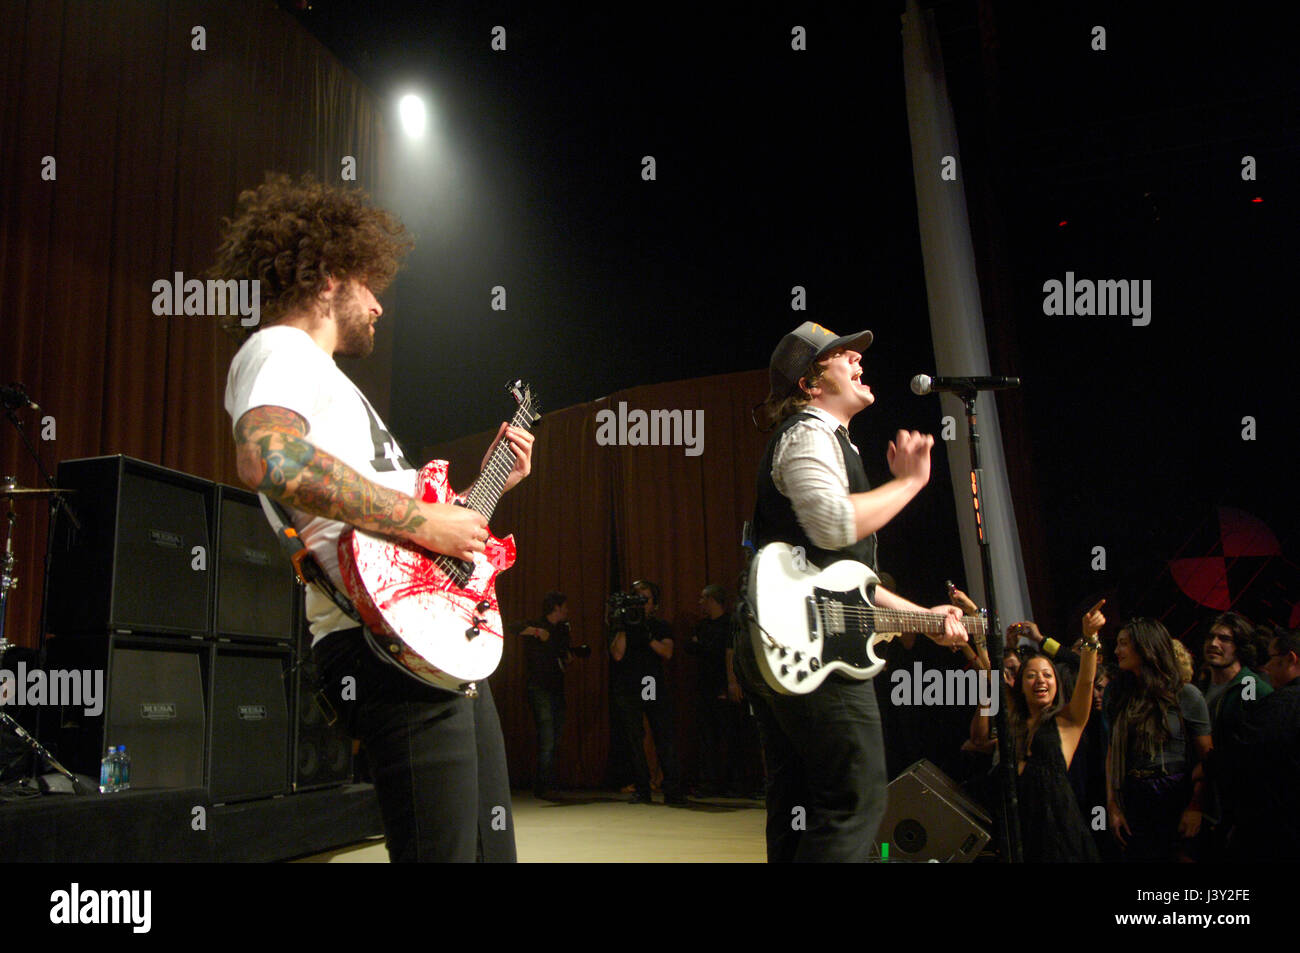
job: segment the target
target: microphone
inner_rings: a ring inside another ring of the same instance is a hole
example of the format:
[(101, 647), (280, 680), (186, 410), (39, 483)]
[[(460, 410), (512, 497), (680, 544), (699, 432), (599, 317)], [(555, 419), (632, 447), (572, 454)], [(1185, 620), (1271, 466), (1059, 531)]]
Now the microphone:
[(915, 394), (922, 395), (937, 392), (963, 393), (973, 391), (1012, 389), (1020, 387), (1020, 379), (1016, 377), (933, 377), (923, 374), (918, 374), (911, 380), (910, 387)]
[(35, 411), (39, 411), (40, 407), (27, 393), (22, 384), (0, 386), (0, 399), (6, 408), (13, 410), (25, 406)]

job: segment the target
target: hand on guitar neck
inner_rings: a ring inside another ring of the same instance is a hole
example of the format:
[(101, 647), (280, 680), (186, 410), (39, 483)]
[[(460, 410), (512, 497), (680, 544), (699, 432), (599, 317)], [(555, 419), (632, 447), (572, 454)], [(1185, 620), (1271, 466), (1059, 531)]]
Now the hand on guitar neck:
[(947, 647), (955, 647), (965, 644), (969, 641), (969, 636), (962, 623), (963, 613), (957, 606), (946, 605), (924, 608), (886, 589), (882, 586), (877, 586), (875, 590), (876, 604), (883, 608), (922, 613), (933, 613), (944, 617), (943, 632), (924, 633), (938, 644)]
[[(407, 540), (431, 551), (470, 562), (476, 553), (483, 553), (488, 535), (488, 521), (483, 515), (468, 507), (453, 504), (416, 502), (416, 511), (424, 519), (403, 536)], [(483, 461), (482, 468), (486, 472), (489, 462), (504, 440), (514, 459), (500, 492), (507, 492), (530, 474), (534, 434), (503, 422)]]

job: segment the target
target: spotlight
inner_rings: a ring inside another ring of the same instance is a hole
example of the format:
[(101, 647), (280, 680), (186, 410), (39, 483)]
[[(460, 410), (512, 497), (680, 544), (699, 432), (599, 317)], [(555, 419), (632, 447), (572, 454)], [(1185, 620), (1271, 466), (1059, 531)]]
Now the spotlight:
[(423, 100), (415, 94), (408, 94), (399, 101), (399, 114), (402, 126), (408, 137), (415, 139), (423, 138), (426, 126), (426, 110)]

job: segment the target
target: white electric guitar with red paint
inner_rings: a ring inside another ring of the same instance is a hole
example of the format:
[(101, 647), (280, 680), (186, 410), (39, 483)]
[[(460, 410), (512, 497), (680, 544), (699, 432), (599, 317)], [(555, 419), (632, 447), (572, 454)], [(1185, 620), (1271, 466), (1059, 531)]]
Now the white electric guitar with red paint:
[[(347, 592), (363, 620), (370, 647), (422, 683), (467, 695), (476, 695), (475, 683), (491, 674), (499, 664), (503, 648), (502, 624), (494, 582), (498, 574), (514, 565), (516, 550), (513, 535), (500, 540), (489, 534), (484, 551), (469, 562), (429, 551), (416, 545), (352, 528), (343, 532), (338, 544), (339, 564)], [(513, 450), (504, 438), (496, 446), (473, 485), (461, 496), (450, 489), (447, 461), (433, 460), (419, 472), (417, 496), (425, 502), (466, 505), (490, 520), (515, 461)], [(507, 386), (518, 404), (510, 424), (529, 431), (540, 416), (535, 398), (527, 384), (518, 380)]]

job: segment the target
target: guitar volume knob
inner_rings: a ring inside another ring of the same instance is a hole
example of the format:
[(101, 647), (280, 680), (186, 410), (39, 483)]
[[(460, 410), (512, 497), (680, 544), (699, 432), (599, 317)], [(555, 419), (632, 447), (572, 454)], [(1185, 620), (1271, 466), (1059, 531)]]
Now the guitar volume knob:
[(486, 611), (490, 608), (490, 604), (488, 600), (484, 600), (479, 602), (476, 606), (476, 610), (481, 613)]
[(471, 640), (477, 637), (480, 633), (480, 628), (476, 625), (468, 629), (467, 629), (465, 634), (467, 639)]
[(804, 670), (799, 670), (796, 674), (796, 680), (801, 682), (807, 677), (809, 673)]

